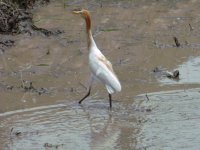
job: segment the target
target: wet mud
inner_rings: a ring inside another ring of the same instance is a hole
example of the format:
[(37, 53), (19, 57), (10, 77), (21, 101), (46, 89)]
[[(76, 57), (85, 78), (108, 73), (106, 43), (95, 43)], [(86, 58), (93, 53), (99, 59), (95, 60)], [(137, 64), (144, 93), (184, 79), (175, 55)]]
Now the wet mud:
[[(2, 149), (74, 149), (155, 149), (164, 148), (177, 149), (198, 148), (198, 138), (194, 139), (193, 132), (198, 136), (198, 131), (190, 129), (197, 123), (198, 119), (190, 119), (198, 117), (198, 106), (199, 80), (199, 71), (200, 65), (199, 58), (200, 50), (199, 32), (200, 34), (199, 5), (198, 0), (168, 1), (142, 0), (128, 1), (65, 1), (53, 1), (46, 6), (33, 9), (33, 22), (36, 27), (48, 30), (57, 29), (65, 32), (48, 37), (38, 34), (29, 35), (25, 34), (16, 35), (12, 37), (14, 42), (6, 42), (9, 46), (0, 51), (0, 145)], [(90, 73), (88, 66), (88, 53), (86, 40), (84, 19), (74, 15), (70, 12), (79, 6), (90, 10), (92, 15), (92, 31), (98, 47), (112, 63), (114, 69), (122, 84), (122, 92), (113, 95), (113, 109), (109, 110), (108, 96), (104, 86), (96, 82), (93, 87), (91, 96), (79, 106), (78, 102), (86, 92)], [(163, 72), (179, 70), (179, 80), (163, 76)], [(192, 109), (185, 107), (188, 102), (191, 107)], [(172, 128), (180, 124), (181, 128)], [(155, 67), (162, 71), (155, 72)], [(187, 134), (183, 125), (187, 126)], [(184, 133), (188, 138), (183, 138)], [(185, 141), (190, 138), (194, 140)]]
[[(0, 20), (0, 33), (3, 34), (12, 34), (27, 33), (31, 35), (35, 32), (37, 32), (45, 35), (49, 35), (50, 31), (49, 31), (45, 29), (39, 28), (34, 25), (32, 20), (33, 16), (31, 12), (31, 9), (26, 9), (33, 7), (36, 2), (35, 0), (21, 1), (14, 1), (4, 0), (0, 2), (0, 15), (1, 13)], [(46, 2), (48, 2), (44, 0), (39, 3)]]

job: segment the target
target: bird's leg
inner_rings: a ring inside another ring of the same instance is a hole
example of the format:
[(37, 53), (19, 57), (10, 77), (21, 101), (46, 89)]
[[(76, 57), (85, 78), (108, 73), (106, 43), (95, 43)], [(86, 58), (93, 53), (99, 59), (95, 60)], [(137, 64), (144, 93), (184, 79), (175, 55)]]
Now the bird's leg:
[(92, 76), (91, 76), (89, 84), (88, 92), (86, 94), (79, 102), (80, 105), (82, 101), (87, 98), (90, 94), (91, 89), (93, 81), (94, 80)]
[(79, 102), (79, 104), (82, 104), (80, 103), (90, 95), (91, 87), (92, 86), (90, 86), (87, 93)]
[(112, 96), (113, 95), (109, 94), (109, 97), (110, 109), (112, 108)]

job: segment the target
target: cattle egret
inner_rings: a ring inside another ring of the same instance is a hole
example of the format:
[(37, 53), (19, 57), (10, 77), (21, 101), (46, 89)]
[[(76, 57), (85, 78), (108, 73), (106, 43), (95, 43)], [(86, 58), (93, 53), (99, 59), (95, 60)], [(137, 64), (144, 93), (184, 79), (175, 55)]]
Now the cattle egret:
[(91, 19), (89, 11), (84, 9), (79, 10), (73, 11), (74, 14), (79, 14), (85, 19), (86, 25), (86, 29), (88, 45), (89, 55), (89, 63), (91, 70), (92, 73), (91, 78), (89, 85), (88, 90), (86, 94), (79, 102), (79, 104), (90, 95), (90, 93), (92, 85), (93, 80), (96, 79), (103, 83), (106, 87), (107, 90), (109, 94), (109, 100), (110, 108), (112, 108), (112, 98), (111, 94), (115, 93), (116, 92), (120, 92), (121, 90), (121, 85), (116, 75), (113, 70), (112, 64), (111, 64), (97, 47), (92, 35), (91, 26)]

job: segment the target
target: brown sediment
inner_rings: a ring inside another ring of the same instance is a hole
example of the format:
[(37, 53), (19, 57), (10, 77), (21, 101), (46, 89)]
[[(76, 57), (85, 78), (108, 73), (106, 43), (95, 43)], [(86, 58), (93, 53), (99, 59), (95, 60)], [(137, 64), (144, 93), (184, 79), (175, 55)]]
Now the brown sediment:
[[(30, 10), (38, 0), (26, 0), (28, 1), (22, 0), (15, 0), (11, 1), (7, 0), (4, 0), (0, 2), (0, 33), (3, 34), (12, 34), (27, 33), (31, 35), (34, 34), (42, 34), (46, 36), (48, 36), (54, 34), (56, 34), (55, 33), (42, 28), (38, 28), (38, 27), (34, 25), (33, 20), (33, 16)], [(44, 2), (46, 3), (50, 1), (48, 0), (40, 0), (41, 3)]]
[[(31, 10), (33, 7), (35, 3), (46, 4), (50, 1), (48, 0), (4, 0), (0, 1), (0, 34), (2, 34), (0, 41), (0, 48), (3, 53), (7, 47), (13, 46), (15, 42), (11, 36), (14, 35), (19, 34), (38, 35), (42, 35), (46, 36), (55, 35), (62, 33), (64, 31), (58, 30), (49, 30), (35, 26), (33, 20), (33, 16), (31, 12)], [(6, 36), (4, 35), (10, 35), (10, 37)]]

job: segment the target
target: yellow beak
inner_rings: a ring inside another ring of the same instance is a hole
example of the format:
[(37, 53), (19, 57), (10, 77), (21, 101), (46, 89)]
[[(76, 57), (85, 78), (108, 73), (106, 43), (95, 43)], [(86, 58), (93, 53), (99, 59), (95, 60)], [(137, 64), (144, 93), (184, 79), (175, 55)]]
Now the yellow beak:
[(79, 9), (80, 10), (74, 10), (73, 13), (75, 14), (79, 14), (83, 12)]
[(81, 12), (76, 11), (73, 11), (74, 14), (79, 14)]

